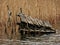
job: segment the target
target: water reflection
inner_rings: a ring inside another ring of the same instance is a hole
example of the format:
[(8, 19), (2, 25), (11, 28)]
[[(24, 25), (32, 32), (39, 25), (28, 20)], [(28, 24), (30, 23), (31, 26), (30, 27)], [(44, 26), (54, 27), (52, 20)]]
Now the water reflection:
[(34, 38), (33, 36), (32, 39), (28, 40), (29, 39), (23, 40), (16, 40), (10, 39), (12, 40), (6, 39), (0, 39), (0, 45), (60, 45), (60, 34), (53, 34), (49, 35), (44, 35), (40, 37), (37, 38), (37, 37)]

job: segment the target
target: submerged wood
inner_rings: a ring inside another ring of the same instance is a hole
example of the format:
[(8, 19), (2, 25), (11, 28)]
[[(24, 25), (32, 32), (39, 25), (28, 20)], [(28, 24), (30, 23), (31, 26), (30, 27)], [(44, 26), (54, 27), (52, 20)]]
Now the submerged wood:
[(21, 27), (19, 27), (19, 31), (21, 34), (21, 38), (24, 38), (25, 40), (26, 36), (28, 37), (33, 36), (44, 34), (56, 33), (54, 32), (57, 32), (53, 29), (51, 24), (47, 21), (43, 21), (36, 18), (33, 18), (30, 16), (25, 15), (21, 13), (19, 13), (18, 16), (20, 17), (21, 21), (21, 22), (17, 24)]

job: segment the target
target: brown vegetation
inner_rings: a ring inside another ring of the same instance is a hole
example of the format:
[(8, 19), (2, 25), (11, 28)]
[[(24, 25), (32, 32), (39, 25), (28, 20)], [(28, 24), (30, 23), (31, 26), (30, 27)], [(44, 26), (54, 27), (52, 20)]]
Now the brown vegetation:
[[(14, 32), (13, 34), (13, 38), (19, 37), (17, 36), (16, 35), (20, 35), (18, 33), (16, 22), (16, 14), (19, 13), (20, 8), (22, 8), (24, 14), (25, 13), (27, 15), (29, 15), (33, 17), (33, 18), (37, 18), (43, 20), (47, 20), (51, 23), (53, 27), (59, 29), (60, 25), (60, 7), (59, 3), (60, 5), (60, 0), (0, 0), (0, 35), (4, 35), (0, 38), (5, 37), (6, 37), (5, 33), (4, 32), (5, 26), (4, 26), (7, 22), (8, 18), (8, 14), (7, 5), (8, 5), (12, 13), (12, 19), (13, 27), (13, 31), (14, 31), (16, 26), (16, 34), (15, 36)], [(11, 30), (12, 32), (11, 28), (12, 26), (8, 27), (10, 28), (7, 27), (8, 31), (7, 29), (8, 35), (11, 35)]]

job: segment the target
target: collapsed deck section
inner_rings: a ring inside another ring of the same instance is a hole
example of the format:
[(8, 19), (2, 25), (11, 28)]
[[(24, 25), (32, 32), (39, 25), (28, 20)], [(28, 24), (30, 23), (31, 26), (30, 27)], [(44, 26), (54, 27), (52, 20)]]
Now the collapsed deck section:
[(51, 24), (47, 21), (43, 21), (36, 18), (35, 19), (30, 16), (27, 16), (21, 13), (17, 15), (20, 17), (21, 22), (16, 24), (20, 25), (19, 26), (19, 29), (18, 29), (21, 34), (21, 37), (28, 37), (26, 36), (30, 37), (28, 36), (34, 36), (39, 35), (39, 36), (43, 34), (49, 34), (57, 32), (52, 28)]

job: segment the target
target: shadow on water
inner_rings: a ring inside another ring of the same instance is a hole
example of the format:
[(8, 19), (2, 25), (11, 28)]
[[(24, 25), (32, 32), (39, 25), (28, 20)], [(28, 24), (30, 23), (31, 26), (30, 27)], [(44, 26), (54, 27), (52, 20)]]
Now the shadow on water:
[[(10, 39), (12, 40), (6, 39), (0, 39), (0, 45), (59, 45), (59, 44), (58, 40), (59, 42), (60, 40), (59, 36), (60, 38), (60, 34), (48, 34), (50, 35), (42, 34), (44, 35), (33, 37), (35, 36), (27, 37), (23, 40), (16, 40)], [(58, 39), (57, 40), (57, 38), (58, 38)]]

